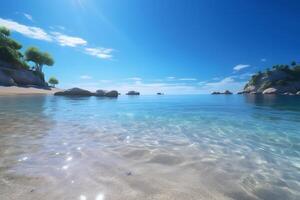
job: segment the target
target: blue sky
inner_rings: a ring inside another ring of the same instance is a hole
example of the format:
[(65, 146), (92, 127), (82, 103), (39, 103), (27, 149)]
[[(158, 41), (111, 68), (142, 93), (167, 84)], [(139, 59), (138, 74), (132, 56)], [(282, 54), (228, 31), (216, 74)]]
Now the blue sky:
[(161, 92), (172, 94), (189, 94), (208, 93), (215, 90), (229, 89), (235, 91), (241, 90), (249, 76), (255, 72), (277, 63), (288, 63), (292, 60), (300, 60), (300, 2), (295, 0), (249, 1), (238, 0), (218, 1), (209, 0), (205, 1), (197, 0), (180, 1), (174, 0), (153, 0), (149, 1), (133, 0), (61, 0), (41, 1), (29, 0), (25, 1), (11, 0), (0, 3), (0, 24), (9, 27), (12, 31), (12, 37), (23, 44), (23, 50), (30, 46), (37, 46), (42, 50), (51, 53), (55, 60), (55, 65), (51, 67), (44, 67), (46, 77), (55, 76), (60, 80), (59, 88), (68, 88), (76, 86), (92, 90), (101, 89), (116, 89), (122, 92), (134, 89), (146, 94)]

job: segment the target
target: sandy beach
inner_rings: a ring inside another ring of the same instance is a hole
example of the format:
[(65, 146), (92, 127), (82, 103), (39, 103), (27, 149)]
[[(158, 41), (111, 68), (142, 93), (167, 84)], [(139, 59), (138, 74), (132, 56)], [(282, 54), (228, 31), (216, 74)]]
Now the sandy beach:
[(9, 86), (11, 87), (0, 86), (0, 94), (1, 96), (6, 95), (22, 95), (39, 94), (46, 94), (44, 95), (54, 94), (56, 92), (61, 91), (61, 89), (55, 88), (48, 89), (44, 89), (32, 87), (25, 87)]

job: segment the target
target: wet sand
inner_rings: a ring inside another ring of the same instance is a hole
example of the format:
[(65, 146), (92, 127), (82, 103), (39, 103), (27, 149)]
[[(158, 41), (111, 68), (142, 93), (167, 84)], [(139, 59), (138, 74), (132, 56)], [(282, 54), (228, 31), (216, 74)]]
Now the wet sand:
[(26, 95), (43, 94), (54, 94), (56, 92), (61, 91), (61, 89), (55, 88), (48, 89), (44, 89), (32, 87), (25, 87), (9, 86), (11, 87), (0, 86), (0, 94), (1, 96), (6, 95)]

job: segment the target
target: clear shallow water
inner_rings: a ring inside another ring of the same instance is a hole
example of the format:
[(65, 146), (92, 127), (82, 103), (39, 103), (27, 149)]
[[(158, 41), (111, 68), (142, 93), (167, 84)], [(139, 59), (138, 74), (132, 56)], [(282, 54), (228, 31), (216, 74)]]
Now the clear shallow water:
[(198, 96), (156, 96), (122, 97), (117, 99), (87, 98), (72, 98), (48, 96), (18, 96), (0, 97), (0, 199), (44, 200), (57, 199), (104, 200), (115, 199), (198, 199), (277, 200), (300, 199), (300, 97), (270, 96), (266, 97), (248, 96), (220, 96), (200, 95)]

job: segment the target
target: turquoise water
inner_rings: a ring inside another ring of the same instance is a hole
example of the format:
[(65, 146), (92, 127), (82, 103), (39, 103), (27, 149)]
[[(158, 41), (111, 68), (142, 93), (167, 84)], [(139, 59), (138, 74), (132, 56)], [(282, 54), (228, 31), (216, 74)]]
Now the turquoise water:
[(97, 200), (106, 199), (212, 199), (279, 200), (300, 199), (300, 96), (262, 96), (248, 95), (216, 96), (206, 95), (166, 96), (144, 96), (132, 97), (122, 96), (117, 99), (111, 99), (92, 97), (73, 98), (49, 96), (12, 96), (0, 97), (0, 199), (93, 199)]

